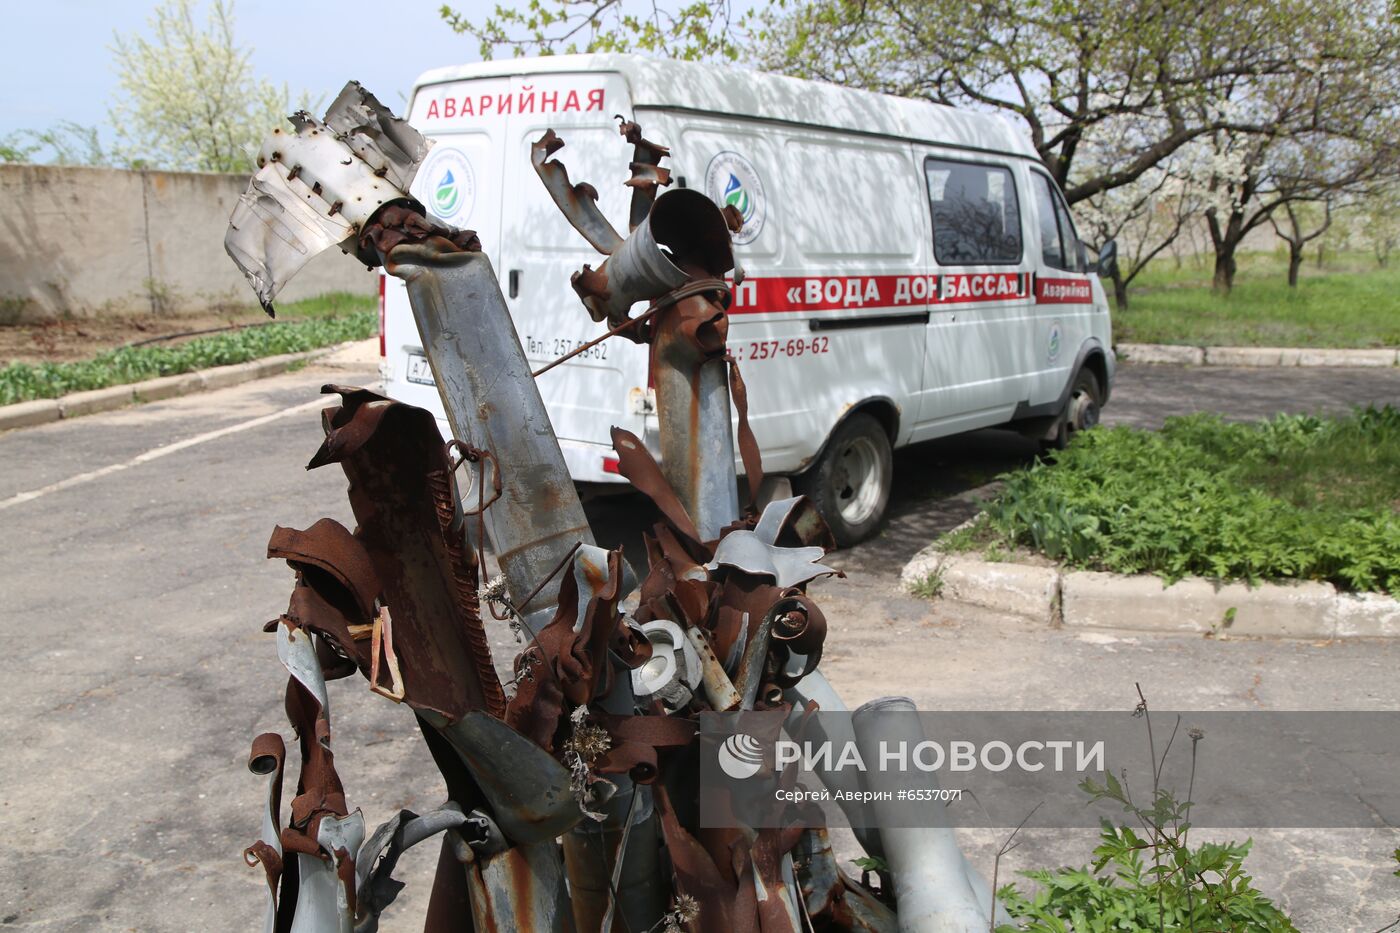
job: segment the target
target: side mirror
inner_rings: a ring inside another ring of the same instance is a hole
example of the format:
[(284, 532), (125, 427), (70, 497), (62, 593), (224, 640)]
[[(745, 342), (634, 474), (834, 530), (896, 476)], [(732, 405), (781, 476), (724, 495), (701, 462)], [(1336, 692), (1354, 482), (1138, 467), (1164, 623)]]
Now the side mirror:
[(1110, 276), (1116, 271), (1117, 265), (1116, 259), (1117, 255), (1116, 240), (1110, 239), (1100, 248), (1094, 270), (1099, 276)]

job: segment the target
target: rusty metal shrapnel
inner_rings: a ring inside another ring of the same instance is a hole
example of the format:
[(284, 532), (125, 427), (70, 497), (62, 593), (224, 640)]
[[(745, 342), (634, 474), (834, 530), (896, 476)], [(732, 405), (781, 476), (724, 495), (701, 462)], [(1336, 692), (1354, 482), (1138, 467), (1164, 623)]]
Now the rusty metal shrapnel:
[[(630, 235), (621, 238), (598, 209), (592, 186), (572, 183), (554, 155), (564, 143), (550, 130), (531, 149), (534, 168), (566, 218), (607, 260), (572, 280), (592, 318), (649, 347), (656, 376), (661, 462), (634, 434), (613, 429), (620, 471), (659, 508), (660, 520), (645, 537), (648, 568), (639, 580), (621, 554), (595, 545), (493, 272), (475, 235), (432, 222), (405, 192), (428, 143), (352, 83), (320, 123), (296, 116), (297, 145), (271, 151), (230, 224), (230, 250), (266, 304), (294, 267), (275, 241), (320, 198), (336, 208), (312, 219), (316, 239), (338, 243), (403, 280), (455, 439), (444, 446), (431, 414), (363, 389), (327, 386), (342, 402), (324, 416), (325, 439), (307, 467), (341, 464), (357, 528), (323, 518), (305, 530), (276, 527), (267, 551), (297, 571), (289, 608), (269, 626), (289, 675), (285, 705), (302, 753), (296, 794), (286, 818), (280, 802), (286, 749), (275, 733), (256, 739), (248, 768), (266, 779), (263, 829), (244, 856), (267, 877), (267, 933), (373, 933), (403, 884), (392, 877), (401, 853), (420, 841), (442, 837), (426, 930), (684, 931), (794, 933), (808, 929), (969, 931), (987, 928), (995, 909), (948, 833), (857, 831), (867, 852), (890, 859), (898, 905), (840, 871), (824, 831), (796, 807), (783, 830), (700, 829), (692, 813), (699, 712), (786, 710), (786, 732), (806, 736), (814, 709), (845, 709), (818, 669), (828, 628), (807, 586), (838, 571), (822, 563), (832, 538), (808, 501), (790, 498), (758, 508), (762, 469), (738, 366), (725, 350), (734, 221), (697, 191), (656, 192), (669, 182), (665, 148), (645, 140), (638, 125), (623, 119), (620, 133), (632, 146)], [(359, 672), (371, 691), (409, 708), (446, 786), (448, 801), (428, 814), (401, 811), (365, 838), (363, 817), (350, 807), (330, 750), (329, 681)], [(480, 610), (483, 592), (524, 637), (508, 686), (498, 679)], [(344, 211), (344, 191), (364, 191), (366, 166), (378, 206)], [(740, 511), (731, 405), (752, 505)], [(501, 583), (479, 586), (483, 546), (502, 568)], [(282, 203), (306, 178), (317, 187), (300, 207)], [(877, 725), (861, 725), (853, 740), (868, 740)], [(822, 774), (834, 790), (849, 778)]]

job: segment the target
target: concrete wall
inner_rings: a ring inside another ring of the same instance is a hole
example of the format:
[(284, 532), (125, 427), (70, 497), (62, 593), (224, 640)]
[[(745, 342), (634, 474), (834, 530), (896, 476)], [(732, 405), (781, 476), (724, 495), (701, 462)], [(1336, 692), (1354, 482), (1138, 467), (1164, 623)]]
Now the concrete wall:
[[(133, 313), (198, 311), (231, 304), (255, 304), (252, 290), (222, 248), (229, 215), (248, 180), (244, 176), (96, 168), (0, 164), (0, 324), (74, 316)], [(278, 297), (283, 303), (336, 290), (375, 295), (378, 278), (350, 257), (332, 249), (311, 262)]]

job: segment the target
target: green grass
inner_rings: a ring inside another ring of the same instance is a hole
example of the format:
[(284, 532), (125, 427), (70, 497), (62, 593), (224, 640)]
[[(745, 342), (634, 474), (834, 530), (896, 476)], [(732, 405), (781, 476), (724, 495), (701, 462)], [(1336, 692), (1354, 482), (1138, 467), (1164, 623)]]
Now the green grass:
[[(286, 304), (278, 303), (276, 307), (278, 321), (339, 317), (356, 312), (374, 310), (377, 305), (377, 298), (359, 293), (341, 292), (332, 292)], [(255, 309), (259, 320), (265, 317), (261, 309)]]
[(1241, 257), (1234, 290), (1227, 299), (1210, 293), (1211, 266), (1208, 258), (1199, 266), (1189, 259), (1178, 270), (1171, 259), (1154, 261), (1130, 286), (1128, 310), (1114, 313), (1115, 339), (1120, 342), (1182, 344), (1201, 346), (1390, 347), (1400, 345), (1400, 260), (1382, 269), (1369, 255), (1335, 254), (1320, 271), (1311, 257), (1304, 265), (1298, 289), (1289, 289), (1286, 280), (1286, 258), (1275, 254), (1248, 254)]
[(279, 322), (198, 337), (179, 343), (160, 343), (114, 349), (82, 361), (38, 364), (12, 363), (0, 369), (0, 404), (60, 396), (68, 393), (130, 383), (217, 366), (234, 364), (286, 353), (305, 351), (346, 341), (364, 339), (376, 333), (378, 324), (373, 299), (349, 295), (331, 295), (279, 307)]
[(1171, 581), (1190, 574), (1224, 580), (1326, 580), (1345, 590), (1400, 593), (1400, 409), (1361, 409), (1341, 419), (1281, 415), (1262, 423), (1228, 424), (1209, 414), (1170, 419), (1159, 433), (1121, 427), (1084, 432), (1053, 464), (1038, 462), (1027, 470), (1003, 475), (1003, 489), (987, 504), (985, 518), (977, 527), (945, 545), (958, 550), (976, 546), (1027, 547), (1070, 566), (1126, 573), (1156, 573)]

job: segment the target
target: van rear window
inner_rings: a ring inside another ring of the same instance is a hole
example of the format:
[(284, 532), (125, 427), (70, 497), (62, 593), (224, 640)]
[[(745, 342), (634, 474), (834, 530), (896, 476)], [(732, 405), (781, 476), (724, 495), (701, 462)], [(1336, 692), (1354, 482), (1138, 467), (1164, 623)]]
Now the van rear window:
[(932, 216), (935, 259), (941, 265), (962, 265), (1018, 263), (1022, 255), (1021, 223), (1016, 189), (1011, 171), (1003, 166), (929, 158), (924, 162)]

